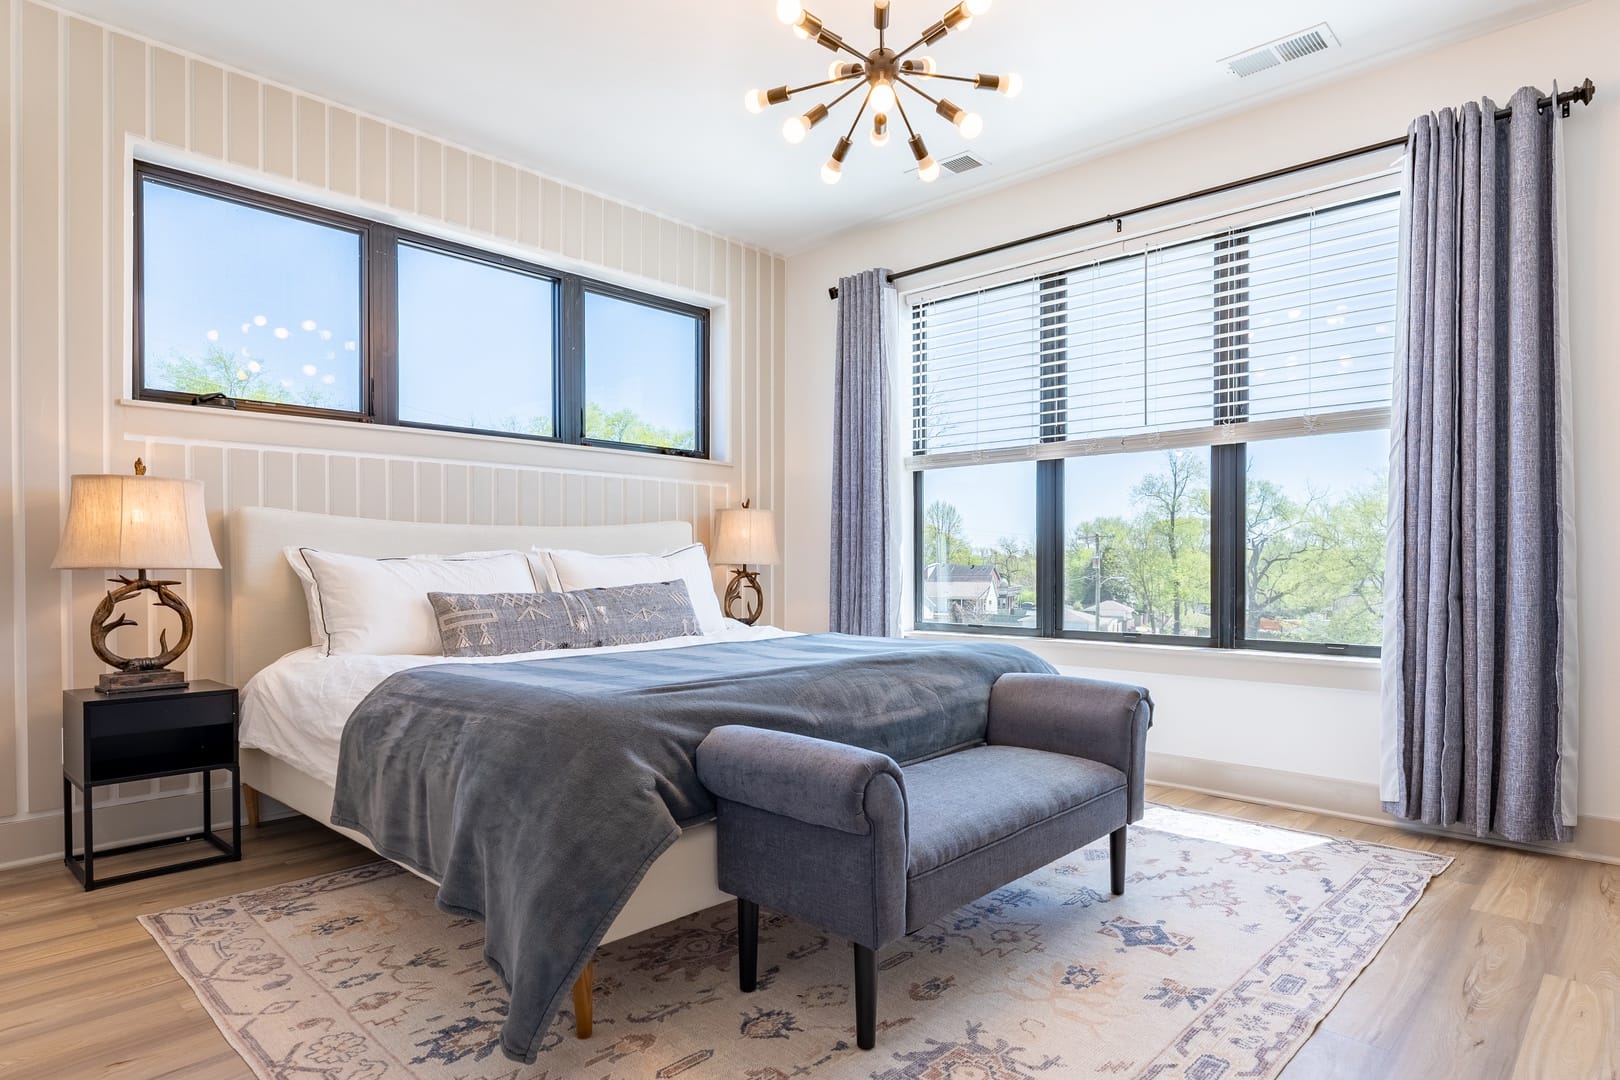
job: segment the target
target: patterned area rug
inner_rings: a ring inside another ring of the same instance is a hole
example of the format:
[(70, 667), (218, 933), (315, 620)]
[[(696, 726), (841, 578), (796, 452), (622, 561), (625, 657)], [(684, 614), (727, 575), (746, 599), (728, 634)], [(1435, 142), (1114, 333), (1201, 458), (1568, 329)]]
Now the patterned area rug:
[(801, 923), (767, 913), (761, 925), (759, 990), (744, 996), (736, 987), (734, 912), (718, 907), (603, 947), (598, 954), (594, 1037), (576, 1040), (569, 1012), (560, 1015), (533, 1067), (502, 1058), (495, 1037), (505, 1010), (505, 993), (481, 960), (481, 925), (436, 911), (430, 885), (385, 862), (143, 917), (146, 925), (255, 1074), (265, 1078), (524, 1078), (870, 1078), (908, 1080), (1095, 1076), (1227, 1080), (1275, 1076), (1448, 863), (1447, 857), (1153, 806), (1130, 837), (1130, 873), (1124, 897), (1109, 894), (1107, 843), (1075, 853), (891, 946), (880, 955), (878, 1045), (868, 1053), (854, 1047), (850, 949)]

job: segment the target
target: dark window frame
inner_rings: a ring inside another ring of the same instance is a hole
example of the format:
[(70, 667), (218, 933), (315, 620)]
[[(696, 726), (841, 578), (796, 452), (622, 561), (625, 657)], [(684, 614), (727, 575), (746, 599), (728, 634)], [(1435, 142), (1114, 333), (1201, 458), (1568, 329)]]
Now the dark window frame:
[[(913, 627), (918, 631), (1019, 636), (1046, 639), (1159, 644), (1179, 647), (1373, 658), (1381, 656), (1381, 645), (1256, 639), (1246, 637), (1247, 443), (1210, 443), (1210, 633), (1203, 637), (1065, 629), (1062, 625), (1065, 541), (1063, 457), (1037, 460), (1035, 557), (1036, 627), (1023, 627), (940, 622), (924, 619), (924, 468), (913, 471)], [(1215, 427), (1246, 421), (1248, 377), (1249, 305), (1249, 224), (1185, 243), (1215, 241), (1213, 353), (1227, 357), (1225, 368), (1217, 361), (1211, 393)], [(1063, 317), (1042, 314), (1040, 339), (1043, 355), (1061, 359), (1042, 368), (1040, 442), (1063, 442), (1066, 437), (1066, 414), (1062, 411), (1067, 371), (1067, 342)], [(926, 379), (926, 311), (920, 328), (913, 324), (913, 397), (910, 414), (913, 455), (926, 453), (927, 409), (916, 391), (916, 351), (920, 345)], [(1066, 282), (1065, 271), (1041, 275), (1038, 294), (1044, 309), (1057, 281)], [(1390, 197), (1380, 194), (1344, 204), (1351, 205)]]
[[(134, 162), (133, 276), (132, 315), (133, 349), (132, 393), (135, 399), (276, 415), (312, 417), (420, 430), (472, 434), (541, 443), (612, 449), (705, 460), (711, 457), (712, 310), (464, 243), (275, 195), (210, 177), (144, 161)], [(352, 411), (231, 398), (209, 402), (191, 394), (147, 387), (144, 336), (144, 189), (147, 181), (358, 234), (360, 408)], [(553, 287), (553, 435), (544, 435), (400, 420), (398, 413), (398, 250), (401, 243), (550, 281)], [(694, 448), (687, 449), (587, 438), (584, 433), (585, 397), (583, 298), (587, 291), (691, 317), (696, 325), (696, 379), (694, 405)]]
[(358, 410), (342, 410), (229, 397), (219, 404), (239, 411), (373, 423), (372, 399), (374, 392), (372, 295), (374, 291), (374, 222), (179, 170), (138, 161), (135, 165), (132, 302), (133, 354), (132, 388), (135, 399), (218, 408), (198, 395), (146, 387), (144, 275), (145, 184), (147, 180), (251, 208), (356, 234), (359, 242), (357, 269), (359, 278), (358, 349), (359, 369)]

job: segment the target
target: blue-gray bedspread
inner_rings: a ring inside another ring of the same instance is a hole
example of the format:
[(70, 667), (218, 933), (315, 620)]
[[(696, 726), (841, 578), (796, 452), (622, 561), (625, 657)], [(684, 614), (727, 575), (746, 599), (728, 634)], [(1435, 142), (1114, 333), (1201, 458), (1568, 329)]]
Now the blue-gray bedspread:
[(992, 643), (938, 643), (825, 634), (654, 651), (484, 664), (437, 665), (398, 672), (376, 687), (352, 714), (343, 733), (332, 822), (364, 833), (382, 854), (439, 880), (439, 908), (485, 921), (485, 958), (511, 991), (500, 1043), (507, 1057), (532, 1063), (561, 1002), (644, 873), (686, 826), (713, 816), (713, 802), (696, 777), (693, 754), (704, 736), (717, 725), (741, 724), (806, 734), (878, 750), (904, 763), (983, 741), (990, 687), (1002, 673), (1054, 670), (1024, 649)]

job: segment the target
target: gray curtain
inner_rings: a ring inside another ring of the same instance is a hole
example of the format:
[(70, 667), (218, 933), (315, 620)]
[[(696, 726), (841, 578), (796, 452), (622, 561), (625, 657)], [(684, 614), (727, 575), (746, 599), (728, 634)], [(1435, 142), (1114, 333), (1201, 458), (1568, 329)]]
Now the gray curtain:
[(834, 452), (831, 532), (830, 629), (835, 632), (883, 636), (897, 630), (897, 578), (894, 568), (894, 546), (891, 540), (889, 370), (895, 299), (886, 268), (841, 278), (838, 289), (834, 416)]
[(1569, 371), (1563, 302), (1562, 156), (1557, 108), (1538, 109), (1536, 88), (1514, 94), (1511, 118), (1499, 119), (1490, 99), (1416, 119), (1409, 131), (1391, 451), (1391, 492), (1384, 645), (1383, 809), (1399, 817), (1517, 841), (1568, 840), (1575, 820), (1574, 769), (1576, 718), (1574, 575)]

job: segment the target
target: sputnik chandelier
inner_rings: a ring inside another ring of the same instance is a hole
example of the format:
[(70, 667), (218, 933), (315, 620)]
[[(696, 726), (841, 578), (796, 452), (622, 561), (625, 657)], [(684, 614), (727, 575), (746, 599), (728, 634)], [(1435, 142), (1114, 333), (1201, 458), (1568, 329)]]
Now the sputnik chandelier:
[(890, 0), (874, 0), (874, 21), (878, 36), (876, 49), (863, 55), (795, 0), (777, 0), (777, 16), (802, 39), (811, 40), (837, 54), (854, 56), (853, 62), (838, 56), (829, 66), (826, 79), (796, 87), (784, 85), (767, 90), (750, 90), (744, 98), (747, 110), (757, 114), (807, 91), (832, 86), (846, 86), (837, 96), (785, 121), (781, 130), (788, 143), (797, 144), (839, 104), (863, 90), (862, 102), (846, 134), (838, 140), (820, 175), (827, 184), (838, 183), (856, 130), (869, 108), (873, 114), (869, 138), (874, 147), (884, 147), (890, 137), (890, 111), (896, 112), (905, 129), (921, 182), (933, 182), (941, 169), (912, 125), (898, 92), (904, 87), (928, 103), (966, 139), (975, 138), (983, 128), (982, 118), (942, 97), (932, 96), (917, 84), (923, 80), (946, 80), (969, 84), (976, 89), (998, 92), (1011, 99), (1022, 89), (1018, 74), (961, 76), (939, 73), (932, 57), (910, 55), (955, 31), (960, 32), (991, 7), (992, 0), (962, 0), (906, 47), (897, 51), (886, 47)]

